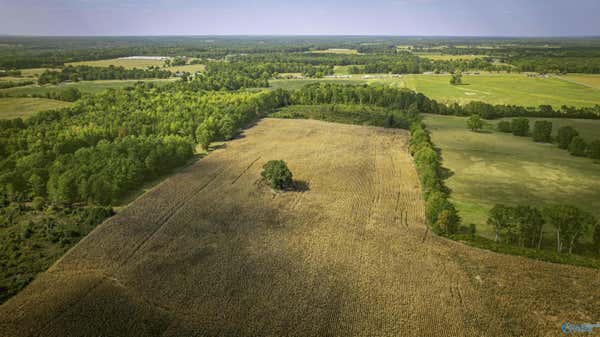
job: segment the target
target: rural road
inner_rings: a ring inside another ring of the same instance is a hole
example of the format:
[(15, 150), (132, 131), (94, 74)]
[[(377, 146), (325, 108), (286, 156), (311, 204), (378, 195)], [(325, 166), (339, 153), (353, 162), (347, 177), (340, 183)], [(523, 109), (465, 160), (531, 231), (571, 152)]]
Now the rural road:
[[(335, 124), (315, 121), (264, 119), (240, 137), (157, 186), (93, 231), (46, 272), (15, 297), (0, 306), (0, 336), (424, 336), (561, 336), (562, 323), (600, 323), (600, 271), (547, 263), (479, 250), (425, 233), (423, 202), (415, 169), (407, 150), (407, 131)], [(270, 159), (283, 159), (306, 189), (296, 192), (274, 193), (260, 181), (261, 166)]]

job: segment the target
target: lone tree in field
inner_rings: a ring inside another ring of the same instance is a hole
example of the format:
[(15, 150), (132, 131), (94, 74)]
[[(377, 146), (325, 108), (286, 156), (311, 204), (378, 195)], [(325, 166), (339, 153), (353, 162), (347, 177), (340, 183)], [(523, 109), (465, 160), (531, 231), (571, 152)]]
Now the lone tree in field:
[(288, 168), (286, 163), (282, 160), (271, 160), (266, 163), (263, 167), (262, 176), (269, 184), (272, 188), (276, 189), (281, 190), (289, 189), (293, 187), (292, 173)]
[(482, 129), (483, 125), (483, 123), (480, 116), (476, 114), (472, 115), (468, 118), (467, 123), (468, 128), (473, 131), (479, 131)]
[(457, 71), (451, 74), (450, 84), (454, 85), (458, 85), (462, 84), (462, 73), (459, 71)]
[(537, 121), (534, 123), (533, 134), (533, 140), (536, 142), (544, 142), (548, 143), (552, 141), (552, 122), (548, 121)]

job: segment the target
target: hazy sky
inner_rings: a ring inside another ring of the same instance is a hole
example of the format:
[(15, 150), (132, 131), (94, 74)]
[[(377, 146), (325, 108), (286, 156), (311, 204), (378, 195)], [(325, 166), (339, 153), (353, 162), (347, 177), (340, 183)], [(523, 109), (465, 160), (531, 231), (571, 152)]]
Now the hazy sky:
[(535, 36), (600, 35), (600, 0), (376, 0), (362, 1), (340, 0), (217, 0), (213, 1), (203, 0), (0, 0), (0, 34), (53, 35), (170, 35), (261, 34), (274, 35), (299, 34), (465, 35), (508, 36)]

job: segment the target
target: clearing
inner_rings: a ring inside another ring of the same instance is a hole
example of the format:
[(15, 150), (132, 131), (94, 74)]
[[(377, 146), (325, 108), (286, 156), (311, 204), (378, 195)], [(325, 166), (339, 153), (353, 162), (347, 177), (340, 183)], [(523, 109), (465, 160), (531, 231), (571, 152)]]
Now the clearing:
[[(451, 198), (456, 205), (465, 224), (475, 223), (479, 234), (490, 239), (494, 238), (493, 229), (486, 224), (489, 209), (496, 203), (503, 203), (508, 205), (531, 204), (538, 206), (554, 203), (575, 205), (592, 213), (596, 216), (600, 216), (597, 200), (600, 200), (600, 164), (589, 158), (575, 157), (551, 144), (533, 142), (532, 137), (521, 137), (495, 131), (473, 132), (467, 130), (465, 117), (431, 115), (427, 115), (424, 121), (430, 130), (434, 144), (441, 149), (444, 167), (452, 171), (451, 175), (445, 182), (452, 191)], [(576, 128), (587, 140), (600, 138), (600, 121), (594, 120), (544, 119), (552, 121), (554, 133), (560, 126), (570, 125)], [(542, 118), (530, 118), (530, 127), (537, 120)]]
[(66, 107), (71, 105), (71, 103), (56, 100), (41, 98), (14, 98), (10, 97), (8, 98), (0, 98), (0, 119), (10, 119), (19, 117), (24, 118), (28, 117), (42, 110), (48, 110)]
[[(427, 233), (423, 220), (423, 204), (417, 176), (407, 149), (407, 131), (336, 124), (316, 121), (264, 119), (251, 129), (151, 190), (93, 231), (46, 272), (39, 275), (28, 287), (0, 307), (0, 335), (11, 336), (394, 336), (559, 336), (562, 322), (595, 322), (600, 320), (599, 270), (547, 263), (475, 249)], [(276, 193), (259, 181), (262, 165), (270, 159), (285, 159), (303, 189), (295, 192)]]

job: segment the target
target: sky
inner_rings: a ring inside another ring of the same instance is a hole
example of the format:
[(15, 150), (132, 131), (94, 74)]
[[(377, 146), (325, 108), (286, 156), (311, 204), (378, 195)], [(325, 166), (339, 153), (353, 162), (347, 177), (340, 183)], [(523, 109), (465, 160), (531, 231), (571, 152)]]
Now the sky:
[(341, 0), (155, 0), (0, 0), (0, 35), (394, 35), (473, 36), (600, 36), (600, 0), (373, 0), (363, 1)]

